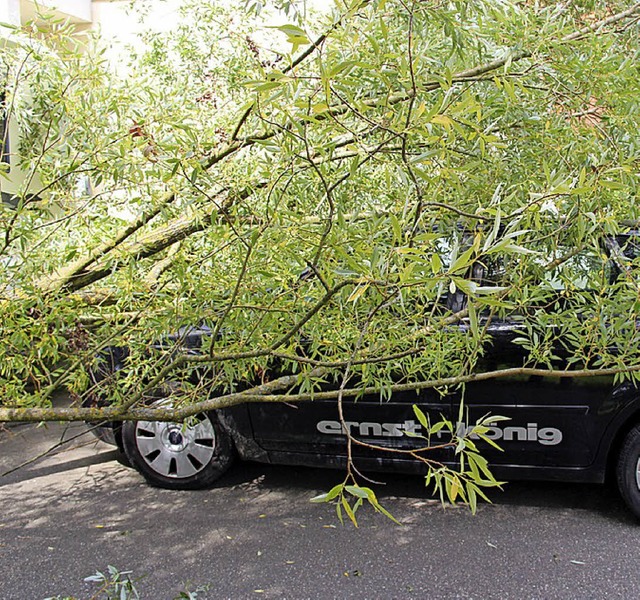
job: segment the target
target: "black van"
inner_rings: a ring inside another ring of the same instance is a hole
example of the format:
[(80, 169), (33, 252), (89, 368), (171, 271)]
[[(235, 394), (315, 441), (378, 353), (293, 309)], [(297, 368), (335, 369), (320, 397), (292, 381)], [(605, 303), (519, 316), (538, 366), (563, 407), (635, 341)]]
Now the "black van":
[[(479, 441), (478, 446), (498, 480), (528, 479), (602, 483), (608, 474), (615, 476), (624, 499), (634, 513), (640, 518), (640, 392), (632, 381), (615, 384), (613, 376), (577, 377), (569, 369), (549, 375), (542, 370), (521, 368), (527, 363), (527, 349), (517, 340), (523, 331), (517, 319), (494, 319), (485, 323), (490, 341), (482, 358), (478, 372), (503, 371), (500, 377), (468, 381), (464, 391), (464, 422), (459, 421), (461, 393), (452, 389), (444, 395), (434, 389), (412, 390), (394, 393), (388, 401), (381, 401), (378, 394), (343, 400), (343, 421), (338, 418), (336, 399), (295, 403), (250, 403), (199, 415), (187, 423), (145, 422), (112, 423), (96, 429), (101, 438), (118, 445), (133, 466), (153, 485), (177, 489), (191, 489), (209, 486), (225, 472), (235, 458), (280, 464), (345, 467), (347, 459), (346, 427), (354, 437), (382, 446), (403, 449), (415, 448), (422, 428), (414, 410), (414, 404), (435, 423), (443, 418), (452, 422), (456, 431), (463, 432), (485, 414), (500, 415), (509, 419), (491, 423), (486, 435), (503, 449)], [(420, 473), (425, 465), (398, 453), (377, 452), (355, 444), (352, 455), (359, 469)], [(607, 242), (611, 265), (609, 277), (616, 278), (618, 269), (611, 255), (616, 252), (636, 254), (634, 233)], [(200, 326), (178, 336), (189, 352), (195, 352), (203, 339), (212, 331)], [(111, 349), (106, 374), (126, 368), (126, 350)], [(434, 451), (433, 459), (451, 465), (456, 463), (453, 449), (449, 446)], [(576, 272), (589, 268), (590, 256), (576, 256), (571, 266)], [(457, 309), (465, 299), (454, 294), (446, 301)], [(94, 384), (105, 376), (104, 364), (100, 375), (93, 373)], [(455, 327), (463, 329), (469, 325), (464, 320)]]

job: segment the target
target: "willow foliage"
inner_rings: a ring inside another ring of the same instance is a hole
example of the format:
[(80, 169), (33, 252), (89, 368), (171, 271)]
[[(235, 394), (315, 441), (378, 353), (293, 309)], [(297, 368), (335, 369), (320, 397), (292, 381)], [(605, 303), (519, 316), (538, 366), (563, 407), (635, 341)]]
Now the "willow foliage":
[[(557, 370), (554, 347), (563, 346), (573, 368), (587, 376), (603, 372), (636, 379), (640, 363), (638, 323), (638, 259), (627, 247), (615, 255), (620, 277), (611, 279), (611, 242), (636, 222), (639, 149), (638, 5), (590, 0), (572, 2), (357, 0), (337, 3), (331, 12), (303, 17), (286, 2), (289, 18), (269, 28), (252, 15), (259, 3), (234, 12), (209, 2), (184, 2), (179, 24), (168, 33), (149, 33), (141, 50), (131, 50), (126, 67), (115, 72), (98, 37), (79, 42), (65, 25), (16, 30), (5, 53), (7, 109), (20, 126), (22, 166), (31, 174), (15, 204), (1, 207), (0, 419), (9, 420), (174, 417), (258, 398), (278, 400), (291, 388), (291, 377), (251, 394), (269, 368), (296, 376), (288, 401), (309, 398), (327, 381), (342, 383), (345, 396), (373, 390), (386, 399), (397, 386), (453, 388), (467, 381), (490, 341), (487, 319), (516, 319), (522, 326), (521, 344), (530, 351), (523, 368)], [(85, 371), (107, 347), (128, 347), (130, 368), (109, 392), (115, 404), (107, 408), (79, 408), (91, 387)], [(164, 334), (202, 323), (212, 330), (199, 356), (149, 350)], [(172, 411), (145, 407), (145, 392), (164, 381), (185, 382)], [(76, 410), (49, 409), (50, 394), (61, 385), (79, 396)], [(215, 383), (203, 390), (189, 379), (194, 370), (205, 368)]]

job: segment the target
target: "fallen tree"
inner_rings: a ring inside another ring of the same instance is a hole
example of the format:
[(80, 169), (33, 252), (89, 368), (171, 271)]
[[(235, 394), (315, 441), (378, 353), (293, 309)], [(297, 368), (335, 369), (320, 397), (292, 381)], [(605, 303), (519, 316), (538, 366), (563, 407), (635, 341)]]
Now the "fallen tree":
[[(475, 379), (515, 375), (506, 368), (479, 373), (476, 364), (491, 340), (486, 325), (493, 319), (516, 315), (529, 358), (518, 374), (564, 376), (553, 350), (560, 344), (569, 354), (572, 377), (612, 376), (636, 380), (640, 362), (634, 332), (638, 313), (637, 259), (618, 251), (622, 277), (612, 284), (606, 271), (613, 250), (607, 245), (637, 220), (637, 57), (640, 4), (588, 2), (565, 5), (525, 2), (419, 2), (359, 0), (331, 13), (267, 29), (228, 10), (188, 2), (180, 26), (169, 33), (149, 33), (145, 49), (131, 53), (126, 76), (115, 76), (95, 39), (79, 50), (66, 26), (55, 26), (46, 32), (17, 30), (7, 56), (7, 112), (21, 124), (23, 166), (45, 183), (35, 195), (28, 179), (14, 207), (1, 212), (3, 272), (0, 276), (3, 345), (0, 351), (0, 421), (176, 419), (241, 402), (308, 400), (325, 393), (337, 398), (431, 387), (447, 392)], [(130, 366), (115, 384), (96, 391), (86, 372), (111, 347), (127, 347)], [(149, 349), (168, 333), (206, 322), (211, 332), (197, 356)], [(146, 393), (166, 381), (182, 383), (171, 407), (149, 407)], [(62, 386), (77, 396), (73, 408), (51, 408), (50, 395)], [(581, 251), (597, 263), (593, 280), (582, 281)], [(192, 382), (193, 371), (208, 368), (207, 389)], [(79, 176), (89, 176), (94, 189), (77, 192)], [(86, 399), (97, 392), (110, 403), (87, 406)], [(495, 279), (475, 275), (477, 264)]]

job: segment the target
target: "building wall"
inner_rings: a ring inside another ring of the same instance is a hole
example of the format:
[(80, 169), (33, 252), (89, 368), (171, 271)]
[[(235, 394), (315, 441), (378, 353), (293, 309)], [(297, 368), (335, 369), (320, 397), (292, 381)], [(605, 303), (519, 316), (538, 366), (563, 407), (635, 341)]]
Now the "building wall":
[(0, 0), (0, 22), (8, 23), (12, 25), (20, 25), (20, 0)]
[[(74, 23), (85, 24), (90, 24), (92, 21), (92, 0), (38, 0), (37, 5), (41, 11), (52, 12), (56, 17), (68, 19)], [(22, 23), (37, 17), (38, 10), (36, 4), (33, 0), (0, 0), (0, 2), (18, 2), (20, 6), (20, 17)]]
[[(0, 0), (0, 22), (16, 26), (24, 25), (31, 20), (39, 21), (44, 26), (45, 22), (38, 18), (39, 11), (47, 11), (57, 18), (68, 20), (76, 24), (80, 31), (93, 25), (93, 9), (91, 0), (37, 0), (37, 7), (35, 0)], [(2, 202), (9, 204), (15, 204), (15, 197), (22, 189), (30, 176), (19, 168), (15, 152), (19, 145), (18, 137), (19, 133), (17, 125), (13, 119), (7, 119), (3, 90), (0, 90), (0, 192)], [(11, 29), (0, 26), (0, 52), (3, 44), (10, 44)], [(29, 178), (28, 193), (36, 193), (42, 186), (37, 176)]]

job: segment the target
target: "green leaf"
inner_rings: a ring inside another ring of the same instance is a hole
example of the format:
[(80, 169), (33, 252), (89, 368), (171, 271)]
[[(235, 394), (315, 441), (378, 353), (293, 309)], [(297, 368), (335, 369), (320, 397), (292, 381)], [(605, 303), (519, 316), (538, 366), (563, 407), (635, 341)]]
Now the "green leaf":
[(345, 512), (355, 527), (358, 527), (358, 525), (355, 514), (352, 508), (344, 495), (341, 499), (342, 506)]
[(446, 115), (440, 114), (435, 116), (431, 117), (431, 122), (436, 124), (441, 125), (448, 129), (453, 125), (453, 120)]
[(310, 502), (315, 503), (323, 503), (328, 501), (328, 496), (327, 492), (322, 494), (318, 495), (310, 499)]
[(468, 305), (469, 321), (471, 333), (476, 340), (479, 336), (477, 314), (476, 309), (472, 301), (468, 301)]
[(478, 434), (478, 437), (483, 441), (487, 443), (496, 449), (503, 451), (503, 449), (492, 439), (483, 434)]
[(467, 250), (460, 255), (455, 261), (449, 270), (450, 273), (454, 273), (462, 269), (469, 267), (471, 263), (471, 258), (476, 250), (472, 247)]
[(454, 282), (455, 286), (466, 294), (473, 297), (476, 293), (478, 288), (476, 282), (456, 277), (452, 277), (452, 281)]
[(403, 238), (402, 231), (399, 220), (396, 216), (392, 214), (389, 218), (391, 223), (395, 239), (398, 244), (402, 242)]
[(369, 284), (360, 285), (355, 288), (346, 301), (356, 303), (359, 298), (368, 290)]
[(245, 86), (252, 89), (257, 92), (264, 92), (272, 90), (281, 87), (285, 82), (285, 80), (265, 81), (259, 81), (248, 81), (244, 83)]
[(338, 484), (332, 488), (329, 492), (321, 494), (310, 499), (310, 502), (319, 503), (329, 502), (339, 496), (343, 489), (343, 484)]
[(288, 36), (295, 36), (306, 37), (305, 31), (299, 27), (293, 24), (284, 24), (286, 25), (274, 26), (267, 26), (268, 29), (276, 29), (284, 33)]
[(369, 495), (366, 490), (363, 489), (358, 486), (348, 485), (350, 486), (345, 486), (345, 490), (350, 493), (350, 494), (359, 498), (363, 498), (366, 499), (370, 496)]
[(292, 52), (295, 53), (300, 45), (306, 45), (311, 43), (304, 30), (297, 26), (292, 24), (286, 24), (288, 25), (272, 26), (270, 28), (279, 30), (287, 36), (287, 41), (292, 44)]
[(400, 526), (401, 523), (394, 518), (391, 513), (382, 506), (379, 502), (374, 492), (369, 488), (361, 488), (366, 490), (368, 499), (370, 503), (377, 512), (379, 512)]
[(460, 490), (460, 482), (457, 476), (453, 476), (450, 487), (448, 489), (448, 495), (451, 502), (454, 503), (457, 497)]
[(416, 417), (422, 426), (428, 432), (430, 428), (428, 418), (422, 410), (418, 406), (414, 404), (413, 406), (413, 410)]
[(343, 488), (343, 484), (338, 484), (332, 488), (327, 494), (327, 500), (332, 500), (336, 498), (341, 492)]
[(621, 190), (626, 189), (629, 187), (621, 182), (610, 180), (600, 180), (600, 185), (605, 188), (613, 190)]
[(344, 71), (350, 70), (352, 67), (356, 66), (357, 62), (352, 60), (343, 61), (336, 64), (329, 68), (326, 72), (326, 77), (329, 79), (333, 79)]
[(371, 503), (376, 511), (379, 512), (398, 525), (402, 524), (386, 509), (376, 501), (376, 502), (371, 501)]
[(475, 486), (470, 482), (466, 482), (467, 490), (467, 494), (469, 505), (471, 512), (475, 515), (477, 511), (477, 498)]
[(432, 272), (434, 275), (440, 273), (442, 269), (442, 261), (439, 255), (439, 254), (434, 252), (431, 256), (431, 266)]
[(429, 432), (431, 434), (435, 434), (442, 430), (445, 425), (445, 421), (440, 421), (438, 422), (432, 426)]

